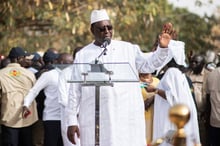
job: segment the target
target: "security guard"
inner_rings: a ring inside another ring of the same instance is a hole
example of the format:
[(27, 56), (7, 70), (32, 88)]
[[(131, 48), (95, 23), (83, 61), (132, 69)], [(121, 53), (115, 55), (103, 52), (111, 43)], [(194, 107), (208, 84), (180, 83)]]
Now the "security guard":
[(22, 115), (22, 107), (25, 96), (34, 84), (36, 80), (35, 75), (30, 71), (20, 65), (25, 61), (25, 56), (31, 58), (22, 48), (18, 47), (13, 47), (10, 51), (8, 56), (11, 61), (6, 67), (0, 70), (0, 93), (1, 115), (2, 139), (2, 146), (20, 146), (18, 145), (26, 146), (32, 146), (32, 134), (31, 126), (38, 120), (36, 107), (36, 103), (34, 101), (30, 108), (30, 112)]

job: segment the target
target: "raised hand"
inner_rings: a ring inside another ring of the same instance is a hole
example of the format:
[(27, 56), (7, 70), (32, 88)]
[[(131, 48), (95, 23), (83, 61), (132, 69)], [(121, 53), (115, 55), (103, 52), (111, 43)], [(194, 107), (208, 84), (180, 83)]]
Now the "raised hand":
[(163, 25), (161, 33), (159, 37), (159, 44), (161, 48), (167, 48), (170, 40), (173, 39), (171, 40), (176, 40), (177, 38), (177, 34), (176, 30), (174, 30), (172, 23), (168, 22), (169, 23), (166, 23)]
[(170, 34), (171, 38), (174, 40), (178, 39), (177, 38), (177, 33), (175, 29), (173, 28), (173, 24), (169, 22), (164, 24), (162, 29), (162, 33), (166, 33)]
[(159, 36), (159, 44), (160, 48), (168, 48), (168, 45), (171, 39), (171, 37), (169, 33), (165, 32), (163, 33)]

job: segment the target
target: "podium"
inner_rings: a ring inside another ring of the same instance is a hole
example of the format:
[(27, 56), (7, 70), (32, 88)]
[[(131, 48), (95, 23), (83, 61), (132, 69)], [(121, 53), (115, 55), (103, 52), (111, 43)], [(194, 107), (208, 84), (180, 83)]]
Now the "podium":
[(95, 146), (99, 146), (100, 144), (100, 87), (103, 86), (107, 86), (114, 87), (114, 83), (125, 82), (139, 82), (139, 79), (137, 74), (132, 68), (130, 64), (126, 62), (122, 63), (118, 63), (99, 63), (95, 64), (87, 63), (76, 63), (72, 64), (73, 70), (73, 74), (71, 80), (67, 81), (70, 83), (79, 83), (83, 86), (94, 86), (95, 88), (95, 130), (94, 128), (95, 134)]

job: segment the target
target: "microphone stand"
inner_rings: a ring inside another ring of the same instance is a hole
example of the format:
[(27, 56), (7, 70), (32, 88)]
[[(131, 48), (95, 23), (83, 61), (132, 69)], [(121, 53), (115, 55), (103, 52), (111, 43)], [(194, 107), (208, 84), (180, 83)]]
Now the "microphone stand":
[[(94, 83), (95, 87), (95, 146), (100, 146), (100, 87), (103, 86), (113, 86), (113, 83), (109, 79), (109, 82), (98, 83), (98, 81), (95, 85)], [(103, 64), (98, 64), (99, 60), (99, 59), (102, 55), (106, 55), (107, 50), (106, 46), (102, 46), (100, 47), (105, 49), (100, 53), (100, 54), (95, 60), (95, 64), (92, 64), (92, 68), (91, 70), (95, 72), (104, 72), (108, 71), (104, 68)], [(110, 76), (110, 71), (109, 74)], [(108, 78), (110, 79), (111, 79), (112, 78)]]
[(107, 49), (105, 46), (104, 49), (100, 54), (95, 60), (95, 64), (97, 64), (99, 62), (99, 58), (103, 55), (106, 55)]
[(107, 48), (107, 45), (109, 45), (111, 41), (111, 39), (106, 37), (105, 39), (104, 37), (104, 39), (101, 46), (100, 47), (105, 49), (101, 52), (101, 53), (95, 60), (95, 64), (97, 64), (99, 60), (99, 59), (102, 55), (106, 55), (107, 50), (106, 46)]

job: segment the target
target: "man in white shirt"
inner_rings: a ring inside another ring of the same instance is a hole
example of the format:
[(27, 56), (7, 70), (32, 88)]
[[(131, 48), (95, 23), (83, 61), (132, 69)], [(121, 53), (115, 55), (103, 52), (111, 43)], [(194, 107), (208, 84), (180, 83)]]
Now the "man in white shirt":
[[(107, 146), (146, 146), (145, 127), (144, 108), (144, 104), (139, 83), (138, 80), (137, 82), (127, 83), (114, 83), (114, 87), (106, 86), (100, 88), (100, 122), (99, 128), (100, 132), (98, 144), (96, 145)], [(169, 48), (179, 42), (172, 40), (171, 41), (170, 32), (165, 32), (160, 36), (159, 45), (157, 49), (150, 57), (146, 58), (138, 46), (124, 41), (111, 40), (113, 31), (113, 28), (106, 10), (94, 10), (91, 14), (91, 31), (94, 37), (95, 41), (89, 44), (77, 53), (74, 63), (92, 63), (98, 56), (98, 61), (103, 63), (114, 62), (120, 63), (125, 62), (129, 63), (134, 71), (135, 75), (138, 77), (138, 72), (149, 73), (154, 72), (155, 69), (161, 65), (166, 58)], [(71, 142), (75, 144), (75, 134), (80, 135), (80, 145), (87, 146), (95, 145), (95, 90), (94, 86), (84, 87), (77, 83), (72, 83), (70, 89), (68, 109), (69, 122), (68, 133), (68, 137)], [(74, 76), (83, 71), (79, 69), (77, 70), (73, 69), (73, 76), (72, 80), (75, 80)], [(102, 46), (106, 45), (106, 39), (109, 46), (104, 47)], [(79, 107), (79, 116), (77, 119), (77, 113)], [(104, 55), (100, 55), (102, 51)], [(79, 128), (77, 125), (79, 121)]]
[[(69, 63), (68, 61), (69, 66), (63, 69), (61, 73), (60, 74), (58, 84), (59, 84), (58, 88), (59, 92), (59, 96), (58, 100), (60, 104), (61, 112), (61, 132), (63, 140), (63, 142), (64, 146), (74, 146), (79, 145), (79, 139), (76, 145), (75, 145), (70, 142), (67, 137), (67, 116), (65, 111), (66, 107), (68, 104), (68, 93), (70, 85), (71, 84), (67, 82), (71, 79), (71, 78), (73, 66), (72, 67), (73, 60), (73, 56), (69, 54), (64, 56), (62, 56), (66, 58), (69, 57)], [(79, 50), (77, 49), (75, 49), (74, 52), (74, 54)]]
[[(42, 89), (44, 89), (44, 92), (46, 96), (44, 103), (45, 106), (43, 112), (43, 118), (44, 132), (45, 130), (44, 137), (44, 146), (63, 146), (63, 143), (61, 133), (61, 124), (60, 119), (61, 121), (61, 116), (60, 105), (58, 101), (58, 94), (59, 96), (58, 89), (58, 81), (59, 75), (61, 71), (58, 67), (49, 71), (43, 73), (38, 79), (36, 83), (33, 87), (29, 92), (24, 101), (23, 114), (27, 113), (29, 110), (28, 108)], [(64, 60), (66, 59), (70, 59), (67, 57), (63, 57), (63, 53), (62, 55), (61, 53), (58, 59), (58, 63), (65, 63), (69, 60)]]

